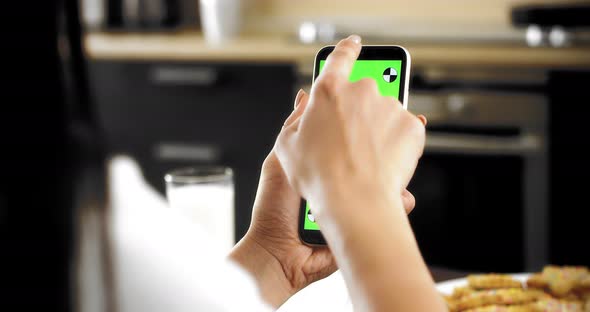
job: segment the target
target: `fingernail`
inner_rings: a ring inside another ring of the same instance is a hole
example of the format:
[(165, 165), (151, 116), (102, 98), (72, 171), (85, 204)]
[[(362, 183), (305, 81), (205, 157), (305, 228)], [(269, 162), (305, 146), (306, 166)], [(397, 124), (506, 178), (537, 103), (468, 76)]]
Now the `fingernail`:
[(423, 124), (425, 127), (427, 124), (427, 120), (425, 116), (423, 115), (419, 115), (417, 116)]
[(303, 89), (299, 89), (298, 93), (297, 93), (294, 105), (294, 109), (296, 109), (300, 103), (303, 97), (304, 92)]
[(352, 34), (354, 35), (350, 35), (347, 39), (352, 41), (357, 44), (360, 44), (361, 42), (361, 37), (358, 35), (356, 35)]

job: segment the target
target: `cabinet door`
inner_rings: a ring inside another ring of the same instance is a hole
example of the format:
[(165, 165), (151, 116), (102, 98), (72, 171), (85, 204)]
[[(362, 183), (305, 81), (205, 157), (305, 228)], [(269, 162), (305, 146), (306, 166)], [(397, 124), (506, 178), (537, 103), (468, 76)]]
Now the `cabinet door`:
[(236, 237), (240, 238), (248, 226), (261, 163), (271, 148), (284, 120), (292, 109), (296, 74), (292, 64), (254, 64), (162, 62), (120, 62), (98, 61), (89, 63), (90, 86), (96, 113), (111, 154), (122, 153), (129, 154), (139, 161), (147, 180), (160, 191), (164, 191), (163, 175), (170, 169), (199, 164), (212, 164), (225, 165), (234, 168), (236, 177)]
[(551, 236), (551, 263), (563, 265), (568, 264), (590, 265), (590, 209), (588, 209), (588, 179), (590, 175), (590, 151), (587, 147), (590, 128), (586, 119), (588, 115), (587, 91), (590, 84), (590, 71), (565, 70), (552, 72), (549, 81), (551, 128), (551, 138), (550, 170), (551, 192), (550, 196), (551, 208), (550, 214)]

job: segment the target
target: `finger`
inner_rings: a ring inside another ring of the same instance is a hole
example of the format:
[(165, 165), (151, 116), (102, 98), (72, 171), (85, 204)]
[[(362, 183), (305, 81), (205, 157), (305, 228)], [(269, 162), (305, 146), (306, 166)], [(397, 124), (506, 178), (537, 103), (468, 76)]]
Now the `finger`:
[(407, 214), (408, 214), (414, 209), (416, 201), (415, 202), (415, 198), (412, 193), (405, 189), (402, 193), (402, 200), (404, 208)]
[(303, 98), (303, 96), (307, 94), (304, 89), (300, 89), (297, 94), (294, 103), (294, 110), (296, 110), (301, 102)]
[(305, 110), (305, 108), (309, 99), (309, 95), (303, 90), (300, 90), (297, 95), (296, 100), (294, 105), (295, 109), (291, 114), (286, 120), (283, 126), (285, 127), (289, 126), (302, 115)]
[(299, 103), (301, 100), (302, 94), (303, 96), (304, 91), (303, 89), (299, 89), (296, 95), (296, 97), (294, 103), (294, 108), (293, 108), (294, 110), (298, 108), (297, 107)]
[(421, 115), (417, 115), (417, 118), (421, 121), (424, 126), (426, 126), (428, 122), (426, 117), (424, 115), (420, 114)]
[(342, 40), (336, 45), (334, 49), (327, 58), (325, 65), (320, 76), (330, 76), (330, 79), (341, 79), (347, 81), (353, 66), (361, 51), (361, 38), (356, 35), (352, 35), (347, 38)]
[(308, 282), (313, 282), (324, 278), (335, 272), (338, 269), (336, 261), (334, 257), (329, 248), (330, 247), (317, 247), (313, 249), (312, 254), (308, 259), (304, 265), (302, 269), (304, 273), (308, 278)]
[(293, 150), (295, 143), (297, 129), (292, 126), (299, 123), (298, 122), (301, 118), (297, 118), (295, 122), (288, 127), (283, 127), (278, 136), (274, 148), (275, 154), (289, 181), (289, 182), (296, 192), (300, 192), (298, 185), (294, 184), (290, 178), (295, 170), (294, 162), (292, 162), (292, 155), (294, 155)]

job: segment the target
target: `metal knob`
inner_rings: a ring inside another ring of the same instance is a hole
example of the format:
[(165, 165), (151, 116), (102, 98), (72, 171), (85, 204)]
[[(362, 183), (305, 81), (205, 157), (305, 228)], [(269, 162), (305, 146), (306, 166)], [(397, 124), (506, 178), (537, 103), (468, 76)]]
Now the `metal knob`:
[(461, 114), (465, 111), (466, 103), (465, 97), (457, 94), (449, 95), (449, 96), (447, 100), (447, 109), (451, 115), (457, 115)]

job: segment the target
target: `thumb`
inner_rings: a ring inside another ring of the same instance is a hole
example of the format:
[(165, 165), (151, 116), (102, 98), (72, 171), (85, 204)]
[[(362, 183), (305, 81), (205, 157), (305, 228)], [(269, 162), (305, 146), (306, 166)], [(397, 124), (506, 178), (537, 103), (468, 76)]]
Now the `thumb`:
[(296, 152), (297, 129), (291, 126), (288, 126), (283, 128), (278, 137), (275, 144), (274, 149), (278, 160), (290, 184), (300, 195), (300, 191), (298, 186), (293, 180), (294, 174), (296, 171), (296, 164), (298, 155)]
[(294, 106), (295, 108), (294, 110), (286, 120), (283, 127), (287, 127), (294, 123), (295, 121), (299, 119), (305, 110), (306, 107), (309, 99), (309, 96), (304, 90), (300, 89), (296, 97)]
[(300, 192), (296, 184), (292, 180), (293, 174), (295, 171), (295, 159), (298, 155), (296, 152), (295, 143), (299, 121), (307, 106), (309, 99), (309, 95), (304, 90), (300, 89), (296, 97), (294, 110), (286, 120), (281, 131), (278, 136), (274, 148), (276, 155), (291, 186), (298, 192)]

